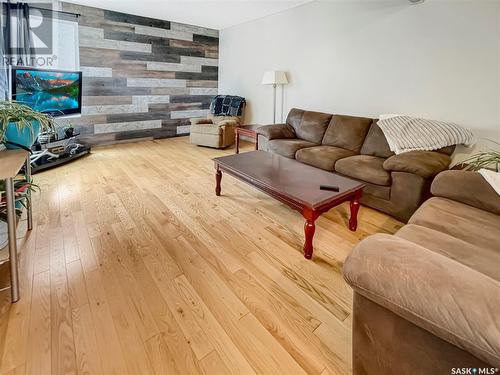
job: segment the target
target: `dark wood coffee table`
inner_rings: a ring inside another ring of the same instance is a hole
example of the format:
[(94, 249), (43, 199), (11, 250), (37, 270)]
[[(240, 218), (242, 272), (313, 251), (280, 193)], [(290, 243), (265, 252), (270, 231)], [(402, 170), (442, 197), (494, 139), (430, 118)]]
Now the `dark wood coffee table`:
[[(359, 208), (359, 200), (362, 194), (362, 190), (365, 185), (355, 180), (313, 167), (304, 164), (275, 154), (262, 151), (252, 151), (213, 159), (216, 171), (216, 195), (220, 197), (221, 187), (222, 171), (257, 188), (301, 213), (306, 220), (304, 230), (305, 234), (304, 251), (305, 258), (311, 259), (313, 251), (313, 238), (315, 230), (315, 221), (321, 214), (346, 201), (350, 201), (350, 212), (349, 229), (354, 232), (357, 227), (357, 215)], [(339, 187), (339, 192), (319, 190), (319, 185), (330, 185)]]

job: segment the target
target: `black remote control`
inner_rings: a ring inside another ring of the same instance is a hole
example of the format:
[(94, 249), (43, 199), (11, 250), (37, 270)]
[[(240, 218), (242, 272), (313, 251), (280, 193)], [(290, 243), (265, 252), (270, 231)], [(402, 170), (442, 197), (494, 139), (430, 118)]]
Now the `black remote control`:
[(320, 190), (326, 190), (330, 191), (339, 192), (339, 190), (340, 190), (338, 186), (324, 185), (320, 185)]

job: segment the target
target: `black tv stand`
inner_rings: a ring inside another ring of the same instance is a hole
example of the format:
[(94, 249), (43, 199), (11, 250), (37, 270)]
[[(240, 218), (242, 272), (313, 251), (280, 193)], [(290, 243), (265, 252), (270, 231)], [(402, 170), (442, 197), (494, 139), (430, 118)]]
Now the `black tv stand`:
[(74, 135), (61, 137), (56, 140), (49, 138), (46, 142), (42, 143), (37, 142), (34, 147), (34, 151), (31, 157), (32, 172), (35, 173), (73, 161), (91, 152), (91, 147), (87, 145), (78, 142), (77, 139), (78, 134), (72, 134)]

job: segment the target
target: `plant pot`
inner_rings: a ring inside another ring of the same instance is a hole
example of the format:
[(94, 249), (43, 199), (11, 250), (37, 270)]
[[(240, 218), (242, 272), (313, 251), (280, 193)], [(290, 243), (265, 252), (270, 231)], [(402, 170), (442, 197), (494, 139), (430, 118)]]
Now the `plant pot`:
[(15, 123), (9, 123), (5, 130), (4, 137), (4, 144), (7, 149), (18, 149), (19, 147), (5, 142), (7, 141), (25, 146), (27, 148), (31, 148), (38, 137), (40, 133), (40, 125), (38, 121), (32, 121), (31, 127), (25, 127), (18, 129)]

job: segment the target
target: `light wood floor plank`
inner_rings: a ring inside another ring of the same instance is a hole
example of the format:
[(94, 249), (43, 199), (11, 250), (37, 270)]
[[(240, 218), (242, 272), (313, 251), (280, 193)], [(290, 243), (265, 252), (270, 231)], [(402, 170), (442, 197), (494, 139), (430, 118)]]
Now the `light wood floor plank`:
[(80, 305), (72, 309), (72, 317), (76, 356), (78, 374), (102, 374), (101, 357), (98, 349), (96, 337), (98, 333), (96, 332), (89, 304)]
[(124, 357), (116, 331), (113, 319), (108, 304), (104, 289), (104, 284), (99, 270), (96, 269), (86, 274), (87, 285), (93, 322), (95, 326), (96, 332), (97, 347), (101, 357), (102, 369), (105, 374), (126, 374), (128, 373)]
[(50, 257), (50, 291), (51, 331), (51, 338), (52, 346), (51, 350), (52, 358), (52, 374), (76, 374), (77, 372), (72, 323), (72, 317), (69, 293), (69, 289), (67, 281), (66, 267), (63, 248), (57, 246), (51, 250)]
[(50, 272), (47, 271), (34, 275), (33, 286), (32, 305), (30, 325), (29, 342), (26, 367), (26, 374), (32, 374), (38, 373), (51, 374), (51, 332), (50, 297), (51, 293), (50, 282)]
[(216, 374), (225, 375), (225, 374), (229, 375), (231, 374), (230, 370), (226, 367), (220, 357), (215, 350), (208, 355), (200, 361), (200, 365), (205, 375), (211, 375)]
[(88, 298), (84, 276), (83, 271), (80, 260), (76, 260), (66, 264), (66, 268), (67, 274), (69, 291), (70, 303), (72, 309), (76, 308), (83, 305), (88, 304)]
[(4, 295), (9, 297), (2, 300), (7, 304), (6, 308), (9, 315), (0, 347), (4, 348), (2, 355), (0, 355), (0, 374), (25, 366), (28, 348), (28, 338), (30, 333), (31, 301), (33, 281), (33, 273), (35, 261), (34, 255), (37, 229), (35, 227), (32, 232), (27, 234), (24, 239), (18, 242), (18, 246), (24, 251), (25, 256), (19, 258), (20, 266), (20, 292), (21, 296), (27, 296), (14, 304), (10, 305), (10, 290), (6, 290)]

